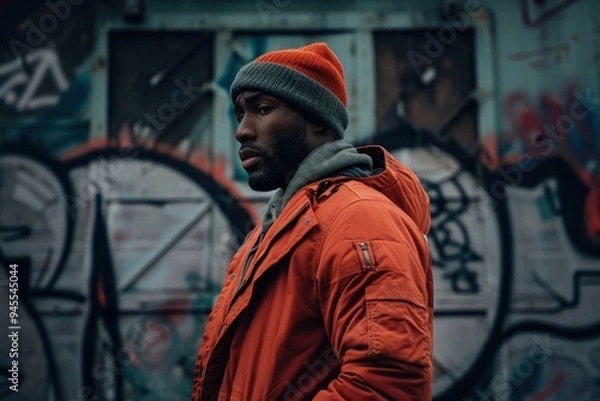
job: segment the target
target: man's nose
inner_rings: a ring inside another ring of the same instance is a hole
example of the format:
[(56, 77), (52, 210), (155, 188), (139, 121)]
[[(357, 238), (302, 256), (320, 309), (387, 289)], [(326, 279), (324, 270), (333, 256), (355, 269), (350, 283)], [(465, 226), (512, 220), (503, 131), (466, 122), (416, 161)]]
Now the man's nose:
[(255, 139), (255, 131), (251, 124), (250, 119), (243, 116), (236, 130), (235, 134), (235, 138), (238, 142), (242, 143)]

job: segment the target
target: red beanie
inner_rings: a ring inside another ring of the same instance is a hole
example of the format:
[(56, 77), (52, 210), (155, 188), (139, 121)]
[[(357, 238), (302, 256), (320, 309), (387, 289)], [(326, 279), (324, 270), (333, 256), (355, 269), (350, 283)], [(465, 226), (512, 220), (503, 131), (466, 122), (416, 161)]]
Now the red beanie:
[(251, 90), (260, 91), (283, 99), (302, 111), (326, 124), (342, 137), (348, 123), (347, 107), (347, 97), (344, 73), (341, 62), (328, 45), (322, 42), (319, 42), (295, 49), (288, 49), (271, 51), (260, 56), (242, 68), (236, 76), (230, 90), (233, 102), (242, 91)]

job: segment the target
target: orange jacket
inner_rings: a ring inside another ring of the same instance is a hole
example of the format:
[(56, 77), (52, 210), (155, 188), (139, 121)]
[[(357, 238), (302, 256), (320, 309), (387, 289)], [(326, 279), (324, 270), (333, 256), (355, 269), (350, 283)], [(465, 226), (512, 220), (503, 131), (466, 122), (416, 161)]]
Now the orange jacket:
[[(223, 289), (209, 317), (195, 367), (192, 401), (332, 400), (373, 401), (431, 400), (432, 386), (433, 283), (430, 256), (425, 236), (430, 226), (429, 199), (416, 176), (381, 147), (371, 146), (358, 150), (373, 157), (375, 167), (385, 167), (382, 173), (366, 178), (335, 177), (308, 185), (294, 195), (270, 228), (256, 249), (252, 250), (260, 234), (260, 226), (252, 231), (231, 261)], [(255, 252), (251, 263), (244, 269), (243, 265), (249, 252)]]

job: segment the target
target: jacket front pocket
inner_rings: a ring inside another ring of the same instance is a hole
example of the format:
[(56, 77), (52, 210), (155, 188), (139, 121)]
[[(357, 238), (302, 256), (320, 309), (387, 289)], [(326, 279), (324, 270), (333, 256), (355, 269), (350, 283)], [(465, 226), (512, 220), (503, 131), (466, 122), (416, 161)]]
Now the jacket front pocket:
[(425, 366), (431, 366), (431, 348), (432, 335), (429, 323), (429, 314), (424, 302), (423, 297), (418, 291), (401, 283), (388, 282), (373, 284), (366, 288), (365, 293), (367, 320), (368, 348), (368, 356), (375, 358), (384, 358), (392, 360)]

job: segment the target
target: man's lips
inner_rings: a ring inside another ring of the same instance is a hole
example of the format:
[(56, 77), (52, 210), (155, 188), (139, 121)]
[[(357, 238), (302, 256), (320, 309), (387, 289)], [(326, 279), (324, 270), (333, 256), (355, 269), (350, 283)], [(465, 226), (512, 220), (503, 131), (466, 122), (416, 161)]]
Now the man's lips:
[(256, 157), (251, 157), (246, 159), (242, 161), (242, 167), (247, 170), (249, 168), (253, 165), (260, 160), (260, 156), (254, 156)]
[(247, 169), (253, 165), (260, 160), (261, 156), (260, 152), (250, 148), (245, 148), (240, 150), (239, 155), (242, 162), (242, 168)]

